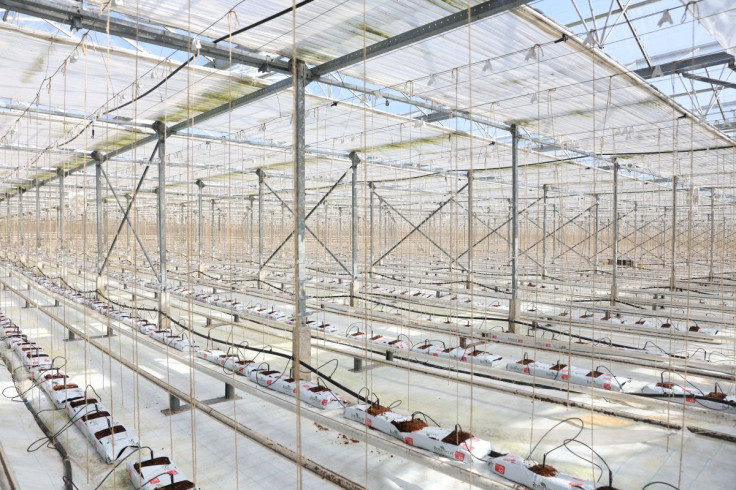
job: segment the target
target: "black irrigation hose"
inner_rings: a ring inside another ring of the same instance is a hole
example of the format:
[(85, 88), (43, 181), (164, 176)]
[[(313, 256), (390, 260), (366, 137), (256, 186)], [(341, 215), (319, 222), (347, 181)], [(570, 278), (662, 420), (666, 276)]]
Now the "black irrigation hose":
[[(693, 399), (697, 401), (702, 400), (713, 402), (721, 403), (721, 404), (736, 408), (736, 402), (709, 397), (704, 395), (689, 394), (679, 394), (651, 393), (630, 392), (629, 394), (646, 398), (658, 398)], [(699, 405), (704, 405), (700, 402)], [(709, 406), (704, 408), (710, 408)]]
[(121, 307), (133, 310), (153, 312), (157, 312), (160, 311), (156, 308), (150, 308), (139, 306), (135, 306), (129, 305), (115, 301), (110, 298), (100, 291), (97, 291), (102, 297), (111, 303)]
[[(356, 296), (358, 299), (372, 303), (377, 305), (404, 311), (432, 316), (447, 316), (440, 313), (431, 313), (424, 311), (420, 311), (413, 309), (385, 303), (362, 296)], [(453, 316), (453, 318), (462, 319), (487, 320), (508, 321), (508, 317), (477, 316)], [(518, 324), (528, 324), (523, 322), (515, 322)], [(434, 308), (442, 308), (441, 304)]]
[(679, 487), (676, 486), (666, 482), (660, 481), (654, 481), (645, 485), (641, 490), (645, 490), (649, 487), (653, 485), (663, 485), (667, 486), (676, 490), (679, 490)]
[[(334, 385), (359, 400), (369, 402), (366, 398), (334, 380), (333, 378), (322, 373), (316, 368), (300, 360), (299, 364), (320, 377), (329, 381)], [(190, 329), (167, 314), (163, 312), (160, 313), (178, 326), (199, 337), (231, 347), (236, 347), (236, 345), (226, 340), (218, 339), (198, 332), (193, 329)], [(245, 345), (237, 345), (237, 347), (254, 352), (271, 354), (294, 362), (294, 357), (290, 355), (270, 350), (252, 347)]]
[[(708, 293), (697, 290), (686, 288), (679, 287), (675, 287), (675, 292), (686, 292), (684, 291), (710, 296), (714, 294)], [(642, 287), (641, 290), (648, 289), (657, 289), (662, 290), (671, 291), (670, 286), (649, 286), (645, 287)]]
[(231, 283), (241, 283), (258, 281), (257, 278), (246, 279), (248, 278), (238, 279), (230, 279), (218, 278), (216, 277), (201, 271), (192, 271), (188, 274), (194, 274), (192, 273), (200, 274), (204, 276), (217, 281), (221, 281)]
[[(72, 468), (68, 453), (61, 442), (57, 439), (46, 424), (41, 420), (39, 415), (27, 398), (26, 398), (24, 393), (19, 393), (19, 395), (22, 399), (26, 407), (33, 416), (37, 424), (44, 434), (53, 445), (61, 457), (64, 468), (64, 474), (62, 478), (64, 482), (64, 488), (69, 489), (77, 488), (73, 483)], [(15, 386), (15, 379), (13, 379), (14, 383)]]
[[(530, 325), (533, 328), (542, 330), (550, 332), (555, 334), (562, 335), (566, 335), (581, 340), (585, 340), (594, 343), (600, 343), (599, 341), (592, 338), (580, 335), (567, 332), (560, 332), (556, 330), (551, 328), (538, 325)], [(633, 347), (628, 345), (611, 342), (608, 342), (607, 345), (617, 347), (635, 350), (646, 350), (642, 348)], [(525, 322), (515, 322), (518, 324), (529, 325)]]
[(60, 281), (62, 282), (68, 287), (75, 292), (79, 294), (90, 294), (98, 291), (96, 290), (98, 289), (86, 290), (88, 291), (80, 290), (76, 289), (75, 287), (71, 285), (65, 280), (61, 277), (59, 277)]

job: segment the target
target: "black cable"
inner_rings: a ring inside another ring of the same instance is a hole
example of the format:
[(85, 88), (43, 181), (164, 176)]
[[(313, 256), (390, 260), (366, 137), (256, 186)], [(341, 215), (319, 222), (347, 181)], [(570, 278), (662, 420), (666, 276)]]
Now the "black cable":
[(151, 447), (147, 446), (138, 446), (134, 451), (130, 453), (122, 459), (111, 469), (94, 489), (94, 490), (98, 490), (100, 488), (110, 475), (112, 475), (117, 468), (128, 458), (134, 454), (141, 451), (143, 449), (148, 449), (150, 453), (150, 458), (148, 459), (153, 459), (153, 451)]
[(274, 14), (242, 28), (214, 40), (213, 43), (218, 43), (259, 26), (293, 11), (293, 10), (310, 3), (315, 0), (304, 0), (296, 4), (295, 6), (286, 8)]
[(571, 417), (563, 420), (557, 423), (547, 430), (543, 435), (537, 442), (531, 450), (525, 459), (528, 460), (544, 438), (551, 433), (554, 429), (563, 424), (568, 422), (575, 421), (580, 423), (577, 434), (570, 440), (575, 440), (579, 437), (582, 432), (584, 428), (584, 424), (583, 420), (577, 417)]
[(679, 490), (679, 487), (676, 486), (666, 482), (660, 481), (655, 481), (647, 484), (643, 487), (642, 486), (642, 490), (644, 490), (653, 485), (665, 485), (676, 490)]

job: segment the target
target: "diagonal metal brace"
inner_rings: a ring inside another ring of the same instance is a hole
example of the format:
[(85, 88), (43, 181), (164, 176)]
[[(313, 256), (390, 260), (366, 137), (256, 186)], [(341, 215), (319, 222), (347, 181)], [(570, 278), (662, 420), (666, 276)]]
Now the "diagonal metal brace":
[[(101, 276), (118, 239), (121, 231), (128, 218), (129, 213), (134, 203), (138, 193), (146, 176), (152, 162), (158, 151), (159, 143), (157, 142), (146, 166), (137, 185), (122, 219), (109, 249), (101, 267), (100, 268), (99, 273)], [(156, 271), (152, 264), (151, 266), (158, 281), (161, 281), (160, 275)]]
[[(305, 228), (312, 236), (343, 269), (349, 274), (351, 273), (346, 267), (339, 259), (315, 233), (305, 224)], [(281, 203), (290, 213), (293, 217), (293, 211), (287, 203), (269, 186), (265, 179), (263, 182), (266, 187)], [(287, 238), (287, 240), (293, 235), (293, 231)], [(275, 253), (279, 252), (277, 250)]]
[[(126, 210), (123, 206), (112, 185), (107, 174), (102, 166), (100, 166), (101, 172), (115, 200), (123, 214), (123, 221), (127, 223), (134, 235), (149, 265), (158, 279), (158, 273), (146, 249), (129, 218)], [(93, 159), (94, 157), (94, 151), (93, 153)]]
[[(322, 197), (319, 201), (310, 211), (305, 218), (305, 222), (327, 198), (342, 181), (352, 169), (350, 167), (331, 187)], [(259, 271), (263, 269), (278, 253), (286, 244), (290, 240), (294, 233), (292, 230), (283, 241), (261, 266)], [(265, 183), (265, 175), (260, 168), (255, 172), (264, 178), (264, 185)]]
[[(371, 187), (378, 199), (389, 207), (401, 217), (412, 225), (413, 229), (371, 265), (374, 266), (398, 247), (414, 233), (419, 232), (441, 251), (451, 259), (453, 258), (423, 232), (419, 229), (422, 226), (449, 203), (453, 201), (458, 194), (468, 187), (467, 182), (450, 197), (439, 205), (433, 212), (417, 225), (415, 225), (401, 214), (375, 191), (375, 186)], [(459, 264), (463, 270), (467, 272), (466, 268)]]

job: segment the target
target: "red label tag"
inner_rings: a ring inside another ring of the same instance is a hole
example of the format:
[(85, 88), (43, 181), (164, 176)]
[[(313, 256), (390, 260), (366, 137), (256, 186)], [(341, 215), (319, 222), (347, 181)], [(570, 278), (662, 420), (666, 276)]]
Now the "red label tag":
[(413, 438), (409, 437), (406, 437), (405, 439), (405, 443), (406, 443), (413, 446)]
[(465, 453), (458, 451), (457, 450), (454, 454), (455, 459), (459, 461), (464, 462), (466, 457)]
[(501, 475), (504, 475), (505, 473), (505, 467), (502, 465), (498, 463), (497, 462), (494, 466), (494, 471)]

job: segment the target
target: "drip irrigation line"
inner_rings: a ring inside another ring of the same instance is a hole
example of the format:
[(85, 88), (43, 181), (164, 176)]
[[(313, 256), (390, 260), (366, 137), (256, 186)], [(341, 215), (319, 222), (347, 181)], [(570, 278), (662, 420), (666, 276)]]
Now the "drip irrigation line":
[[(240, 348), (251, 351), (265, 354), (269, 354), (289, 360), (290, 362), (294, 362), (294, 357), (291, 355), (274, 351), (270, 349), (252, 347), (245, 345), (235, 344), (229, 341), (216, 338), (201, 333), (189, 328), (183, 324), (176, 320), (166, 313), (160, 311), (160, 313), (181, 328), (199, 337), (231, 347), (236, 348)], [(324, 374), (315, 368), (300, 359), (299, 364), (320, 377), (327, 380), (334, 385), (357, 399), (368, 403), (368, 399), (336, 381), (330, 376)]]
[[(19, 395), (23, 400), (25, 406), (31, 413), (35, 421), (46, 437), (60, 455), (64, 469), (64, 474), (62, 478), (64, 482), (64, 488), (69, 489), (78, 488), (73, 484), (72, 468), (69, 456), (63, 444), (58, 440), (56, 438), (47, 425), (41, 419), (38, 412), (34, 408), (25, 395), (19, 391)], [(17, 391), (17, 386), (15, 383), (15, 378), (13, 375), (13, 383)]]
[[(580, 335), (567, 332), (560, 332), (551, 328), (546, 327), (539, 325), (531, 325), (532, 328), (538, 329), (550, 332), (556, 334), (560, 335), (564, 335), (581, 340), (585, 340), (594, 343), (601, 343), (600, 341), (592, 338)], [(617, 343), (611, 342), (605, 343), (610, 346), (624, 348), (634, 350), (645, 350), (645, 349)], [(529, 325), (520, 321), (515, 323), (521, 323), (525, 325)]]
[(111, 303), (121, 307), (126, 308), (133, 310), (145, 311), (152, 312), (159, 312), (159, 308), (148, 308), (146, 307), (129, 305), (115, 301), (110, 298), (100, 291), (97, 291), (98, 294)]

